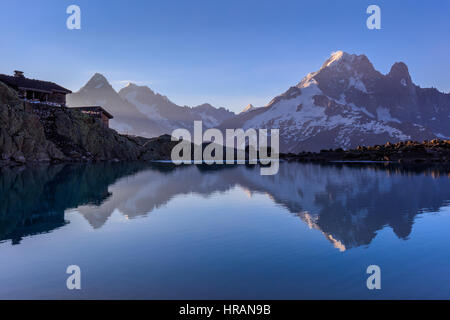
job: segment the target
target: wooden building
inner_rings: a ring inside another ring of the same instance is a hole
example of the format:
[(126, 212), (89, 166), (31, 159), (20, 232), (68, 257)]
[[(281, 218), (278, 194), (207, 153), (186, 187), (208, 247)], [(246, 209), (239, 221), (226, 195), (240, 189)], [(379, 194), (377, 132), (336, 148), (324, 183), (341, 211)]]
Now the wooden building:
[(30, 79), (25, 77), (22, 71), (13, 71), (15, 72), (14, 76), (11, 76), (0, 74), (0, 81), (17, 91), (20, 99), (30, 103), (40, 103), (59, 107), (66, 106), (66, 95), (72, 93), (71, 91), (52, 82)]
[(91, 116), (96, 119), (100, 120), (105, 126), (109, 128), (109, 120), (114, 118), (113, 116), (102, 107), (100, 106), (85, 106), (81, 107), (74, 107), (70, 109), (75, 109), (79, 110), (83, 113)]

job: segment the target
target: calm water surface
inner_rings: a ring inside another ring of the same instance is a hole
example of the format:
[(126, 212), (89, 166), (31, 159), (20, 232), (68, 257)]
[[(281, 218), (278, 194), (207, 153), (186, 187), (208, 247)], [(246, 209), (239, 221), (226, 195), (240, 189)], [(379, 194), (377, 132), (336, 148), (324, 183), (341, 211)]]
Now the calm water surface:
[[(261, 176), (259, 167), (237, 166), (174, 166), (167, 164), (130, 163), (125, 164), (65, 165), (29, 168), (1, 169), (0, 174), (0, 298), (64, 298), (237, 299), (375, 299), (450, 298), (450, 170), (367, 165), (325, 165), (282, 163), (277, 176)], [(82, 269), (82, 291), (69, 291), (66, 287), (66, 267), (77, 264)], [(380, 265), (382, 273), (382, 290), (371, 291), (366, 288), (366, 268), (373, 264)]]

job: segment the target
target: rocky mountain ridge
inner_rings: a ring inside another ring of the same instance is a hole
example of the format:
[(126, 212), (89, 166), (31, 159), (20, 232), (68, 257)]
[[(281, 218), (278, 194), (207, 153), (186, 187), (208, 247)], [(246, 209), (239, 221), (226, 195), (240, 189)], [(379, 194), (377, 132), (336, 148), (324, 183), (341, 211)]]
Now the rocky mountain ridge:
[(322, 149), (335, 148), (351, 149), (361, 145), (370, 145), (409, 140), (431, 140), (437, 138), (445, 139), (450, 137), (450, 94), (442, 93), (433, 88), (421, 88), (413, 83), (406, 65), (401, 62), (395, 63), (388, 74), (384, 75), (377, 71), (365, 55), (356, 55), (339, 51), (332, 54), (318, 71), (309, 74), (296, 85), (290, 88), (284, 93), (276, 97), (265, 107), (259, 108), (251, 112), (242, 113), (223, 122), (220, 128), (253, 128), (280, 129), (280, 147), (282, 152), (318, 151)]
[(224, 108), (217, 108), (207, 103), (195, 107), (181, 106), (174, 103), (167, 97), (155, 92), (146, 86), (141, 86), (130, 83), (117, 93), (106, 78), (102, 75), (97, 73), (79, 91), (67, 96), (67, 100), (69, 107), (76, 107), (88, 105), (101, 105), (114, 115), (114, 119), (111, 122), (111, 127), (120, 132), (147, 137), (152, 137), (164, 134), (171, 134), (173, 130), (180, 128), (184, 128), (192, 131), (194, 121), (199, 120), (203, 121), (203, 125), (208, 128), (218, 126), (221, 122), (236, 115)]

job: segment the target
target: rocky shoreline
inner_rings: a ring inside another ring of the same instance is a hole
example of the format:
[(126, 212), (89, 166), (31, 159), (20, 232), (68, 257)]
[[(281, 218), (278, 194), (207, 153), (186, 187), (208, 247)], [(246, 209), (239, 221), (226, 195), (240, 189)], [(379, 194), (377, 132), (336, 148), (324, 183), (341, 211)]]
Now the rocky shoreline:
[(388, 142), (383, 145), (367, 146), (360, 146), (355, 149), (349, 150), (338, 149), (322, 150), (318, 153), (307, 152), (303, 152), (296, 154), (291, 153), (280, 155), (280, 158), (291, 161), (316, 162), (387, 162), (406, 163), (410, 164), (415, 163), (437, 163), (450, 164), (450, 140), (446, 140), (434, 139), (435, 140), (421, 142), (413, 141), (406, 141), (395, 143)]

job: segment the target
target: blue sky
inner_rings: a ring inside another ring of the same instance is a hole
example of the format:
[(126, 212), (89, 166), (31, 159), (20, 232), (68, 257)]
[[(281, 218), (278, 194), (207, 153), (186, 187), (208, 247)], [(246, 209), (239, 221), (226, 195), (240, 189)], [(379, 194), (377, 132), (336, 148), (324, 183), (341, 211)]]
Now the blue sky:
[[(104, 74), (117, 90), (128, 81), (147, 85), (181, 105), (197, 105), (204, 102), (238, 111), (250, 103), (259, 106), (267, 104), (270, 99), (296, 84), (309, 72), (317, 70), (333, 51), (342, 50), (351, 53), (365, 53), (379, 71), (386, 73), (395, 61), (404, 61), (408, 65), (414, 82), (423, 87), (435, 87), (444, 92), (450, 92), (450, 1), (386, 1), (342, 0), (338, 1), (264, 0), (235, 0), (147, 1), (51, 0), (47, 1), (28, 0), (24, 1), (1, 1), (0, 28), (2, 35), (2, 46), (0, 64), (0, 73), (11, 74), (14, 69), (24, 70), (28, 77), (51, 80), (76, 92), (96, 71)], [(371, 3), (381, 6), (382, 30), (367, 30), (366, 25), (366, 9)], [(82, 30), (68, 30), (66, 26), (66, 8), (72, 4), (80, 5), (82, 15)]]

